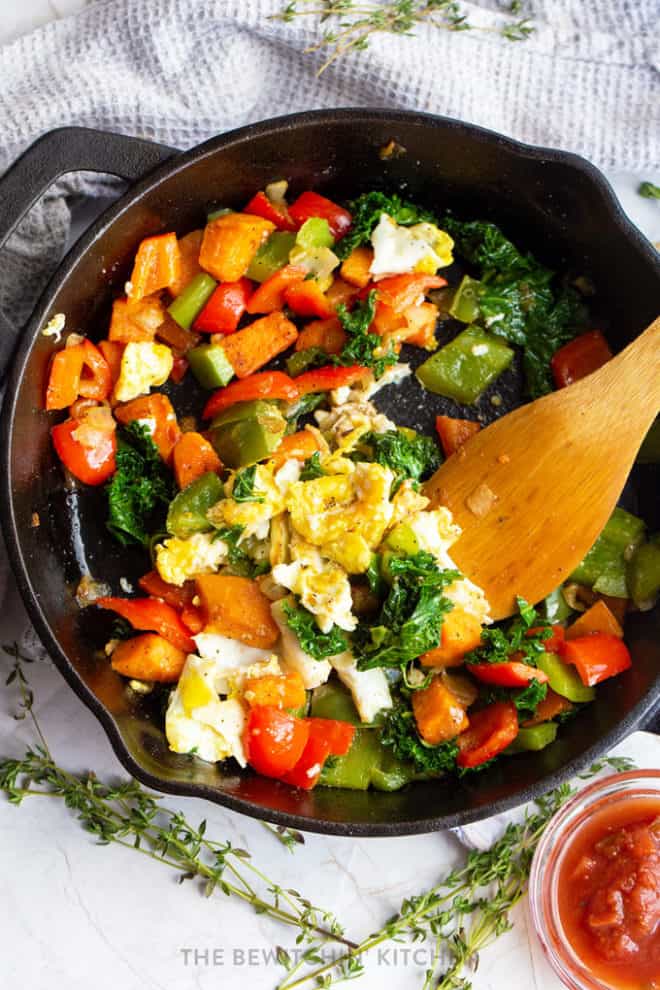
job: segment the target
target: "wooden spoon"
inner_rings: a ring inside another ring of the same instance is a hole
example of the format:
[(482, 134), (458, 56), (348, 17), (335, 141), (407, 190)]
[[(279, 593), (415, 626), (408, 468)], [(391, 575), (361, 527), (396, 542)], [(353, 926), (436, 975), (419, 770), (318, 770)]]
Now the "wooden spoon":
[(586, 555), (614, 509), (643, 438), (660, 408), (660, 316), (636, 340), (600, 369), (576, 383), (519, 408), (473, 436), (464, 447), (446, 461), (424, 487), (432, 506), (447, 505), (463, 533), (450, 552), (460, 570), (485, 591), (495, 620), (516, 612), (516, 595), (536, 604), (565, 580)]

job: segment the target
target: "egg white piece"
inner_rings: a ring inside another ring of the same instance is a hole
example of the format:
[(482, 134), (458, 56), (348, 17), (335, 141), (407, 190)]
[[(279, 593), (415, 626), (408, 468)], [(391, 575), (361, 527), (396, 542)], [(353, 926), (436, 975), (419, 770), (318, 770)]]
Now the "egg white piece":
[(191, 655), (187, 659), (176, 689), (171, 696), (165, 719), (165, 731), (170, 748), (177, 753), (193, 753), (206, 762), (216, 762), (233, 756), (242, 767), (247, 763), (243, 743), (243, 736), (246, 724), (246, 710), (238, 698), (220, 699), (214, 685), (215, 671), (214, 662)]
[[(249, 646), (239, 641), (214, 633), (202, 632), (193, 637), (200, 658), (212, 664), (208, 669), (214, 689), (219, 694), (226, 694), (238, 687), (245, 676), (257, 676), (254, 671), (250, 672), (255, 665), (270, 662), (274, 652)], [(260, 673), (279, 673), (275, 656), (275, 667), (266, 671), (260, 668)]]
[(327, 681), (332, 670), (330, 662), (325, 659), (317, 660), (307, 654), (302, 648), (296, 635), (288, 626), (282, 600), (271, 604), (271, 611), (273, 618), (280, 630), (281, 636), (279, 644), (279, 651), (284, 666), (296, 671), (301, 675), (305, 689), (310, 690), (321, 685)]
[(362, 671), (358, 670), (354, 655), (349, 651), (340, 654), (330, 658), (330, 662), (341, 680), (349, 690), (362, 722), (371, 723), (379, 712), (392, 707), (392, 701), (388, 683), (385, 673), (380, 667)]
[(430, 223), (424, 222), (409, 226), (401, 226), (384, 212), (370, 237), (374, 252), (374, 257), (370, 267), (371, 274), (376, 278), (391, 275), (419, 272), (433, 275), (438, 269), (452, 263), (453, 242), (447, 233)]

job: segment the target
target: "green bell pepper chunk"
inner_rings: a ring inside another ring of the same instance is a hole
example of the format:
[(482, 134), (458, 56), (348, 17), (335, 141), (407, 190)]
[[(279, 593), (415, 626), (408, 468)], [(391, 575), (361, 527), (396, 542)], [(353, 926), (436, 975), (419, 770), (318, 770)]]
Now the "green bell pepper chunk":
[(381, 573), (384, 579), (391, 585), (392, 577), (389, 565), (392, 557), (412, 556), (418, 552), (420, 548), (417, 536), (408, 524), (400, 523), (394, 528), (385, 541), (385, 545), (381, 557)]
[(466, 275), (462, 280), (454, 295), (449, 311), (450, 316), (464, 323), (470, 324), (476, 321), (480, 314), (478, 294), (481, 282)]
[(231, 208), (225, 207), (220, 207), (212, 211), (207, 214), (207, 222), (212, 222), (220, 217), (234, 212)]
[(326, 219), (317, 217), (312, 217), (305, 221), (297, 232), (295, 240), (296, 245), (306, 249), (312, 249), (325, 247), (332, 248), (335, 242)]
[(206, 273), (198, 273), (176, 298), (168, 308), (169, 315), (184, 329), (190, 329), (193, 322), (202, 309), (217, 286), (216, 280)]
[(360, 719), (349, 690), (337, 679), (332, 679), (313, 690), (312, 695), (310, 713), (312, 717), (322, 718), (342, 721), (359, 726)]
[(312, 368), (319, 365), (328, 363), (328, 354), (319, 347), (312, 347), (293, 353), (286, 361), (287, 372), (291, 377), (295, 377)]
[(561, 658), (553, 653), (544, 652), (537, 657), (537, 667), (547, 675), (550, 688), (563, 697), (574, 703), (582, 703), (590, 701), (595, 697), (595, 688), (584, 686), (574, 666), (563, 662)]
[(642, 520), (622, 509), (617, 507), (596, 541), (582, 562), (571, 575), (569, 579), (592, 588), (596, 591), (609, 596), (625, 598), (629, 597), (626, 576), (626, 560), (632, 552), (643, 540), (645, 525)]
[(223, 464), (231, 468), (247, 466), (267, 457), (278, 447), (286, 428), (286, 421), (276, 404), (262, 400), (255, 400), (248, 402), (236, 403), (213, 420), (210, 429), (211, 441)]
[(417, 369), (417, 378), (427, 390), (465, 404), (474, 403), (491, 383), (510, 365), (514, 355), (514, 351), (500, 340), (473, 326), (469, 326), (452, 341), (440, 349)]
[(561, 623), (567, 620), (572, 615), (573, 610), (567, 602), (563, 594), (562, 587), (560, 586), (544, 599), (543, 606), (545, 617), (550, 623)]
[(526, 727), (521, 727), (516, 738), (507, 748), (505, 752), (511, 755), (527, 751), (538, 751), (543, 749), (554, 741), (556, 737), (558, 727), (556, 723), (552, 722), (545, 722), (534, 726)]
[(211, 531), (213, 527), (208, 521), (206, 515), (209, 509), (219, 501), (224, 495), (223, 486), (217, 474), (209, 472), (194, 481), (184, 489), (178, 493), (170, 504), (167, 516), (166, 526), (169, 533), (182, 539), (186, 539), (194, 533)]
[(348, 753), (344, 756), (332, 758), (324, 766), (319, 780), (319, 784), (330, 787), (335, 787), (358, 790), (367, 790), (371, 783), (374, 770), (379, 764), (382, 752), (382, 746), (380, 742), (378, 730), (366, 728), (358, 728)]
[(375, 790), (389, 792), (396, 791), (414, 780), (427, 779), (425, 775), (417, 773), (413, 761), (402, 761), (393, 754), (390, 748), (381, 745), (381, 754), (379, 762), (372, 771), (370, 784)]
[(641, 446), (636, 459), (637, 463), (648, 464), (660, 464), (660, 418), (657, 418), (648, 431)]
[(627, 581), (629, 590), (634, 602), (637, 607), (646, 607), (653, 603), (660, 590), (660, 534), (656, 534), (648, 542), (638, 546), (627, 566)]
[(247, 277), (255, 281), (261, 282), (265, 281), (288, 263), (289, 259), (289, 254), (296, 242), (296, 234), (282, 231), (275, 231), (262, 246), (258, 249), (247, 270)]
[(196, 379), (203, 388), (210, 390), (226, 386), (234, 376), (234, 370), (221, 345), (208, 343), (193, 348), (187, 352), (186, 357)]

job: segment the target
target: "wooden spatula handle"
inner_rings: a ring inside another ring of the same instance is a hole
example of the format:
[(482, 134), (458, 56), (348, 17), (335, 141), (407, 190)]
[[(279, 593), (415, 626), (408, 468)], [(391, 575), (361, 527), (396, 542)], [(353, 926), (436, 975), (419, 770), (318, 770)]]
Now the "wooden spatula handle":
[(602, 377), (604, 387), (615, 389), (620, 393), (625, 408), (627, 396), (633, 396), (637, 399), (644, 397), (649, 404), (648, 410), (651, 420), (660, 410), (660, 316), (650, 326), (611, 361), (595, 374)]

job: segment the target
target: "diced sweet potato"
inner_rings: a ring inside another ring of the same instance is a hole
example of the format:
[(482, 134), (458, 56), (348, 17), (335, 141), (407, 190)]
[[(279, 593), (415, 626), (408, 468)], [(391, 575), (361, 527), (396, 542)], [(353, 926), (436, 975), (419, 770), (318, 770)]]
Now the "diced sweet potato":
[(569, 640), (594, 633), (604, 633), (623, 638), (623, 629), (617, 619), (604, 601), (599, 600), (585, 612), (570, 626), (566, 630), (566, 639)]
[(173, 467), (178, 486), (182, 490), (198, 478), (210, 471), (219, 471), (223, 465), (209, 441), (197, 432), (187, 432), (182, 435), (176, 444), (173, 451)]
[(290, 346), (297, 338), (298, 332), (294, 324), (278, 310), (255, 321), (243, 329), (233, 334), (224, 336), (222, 342), (223, 349), (238, 378), (245, 378), (252, 374)]
[(458, 607), (454, 607), (444, 618), (441, 643), (438, 647), (422, 655), (421, 662), (423, 666), (434, 667), (445, 667), (458, 666), (462, 663), (464, 655), (471, 650), (479, 646), (481, 641), (481, 624), (477, 618), (471, 614)]
[(405, 339), (406, 343), (424, 348), (428, 350), (434, 350), (437, 346), (435, 332), (439, 311), (437, 306), (430, 302), (424, 302), (407, 308), (405, 314), (408, 324), (408, 333)]
[(359, 292), (358, 288), (352, 285), (341, 278), (336, 277), (329, 288), (326, 293), (326, 297), (331, 305), (336, 310), (338, 305), (343, 304), (350, 308), (351, 304)]
[(340, 354), (347, 340), (346, 334), (336, 316), (323, 320), (317, 320), (307, 324), (299, 334), (295, 346), (296, 351), (305, 350), (311, 348), (319, 348), (329, 354)]
[(186, 657), (185, 652), (155, 633), (148, 632), (121, 642), (112, 653), (111, 666), (117, 673), (132, 679), (168, 683), (177, 681), (182, 671)]
[(370, 267), (372, 263), (374, 255), (373, 251), (370, 247), (364, 246), (360, 246), (353, 249), (349, 256), (342, 263), (340, 270), (341, 277), (348, 283), (361, 289), (366, 287), (371, 280)]
[(306, 700), (306, 694), (302, 677), (298, 671), (291, 671), (278, 675), (265, 675), (260, 677), (246, 678), (244, 685), (244, 695), (245, 699), (251, 707), (267, 705), (287, 709), (297, 709), (304, 705)]
[(270, 600), (263, 594), (254, 580), (237, 576), (212, 574), (197, 576), (196, 584), (205, 623), (205, 629), (262, 649), (270, 649), (278, 639), (279, 630), (271, 615)]
[(130, 280), (131, 285), (130, 302), (134, 303), (163, 289), (170, 287), (180, 277), (181, 259), (178, 242), (175, 233), (167, 233), (144, 239), (138, 247)]
[(435, 745), (454, 738), (470, 725), (464, 709), (456, 697), (443, 683), (439, 677), (435, 677), (427, 687), (412, 693), (413, 712), (419, 733), (428, 744)]
[(244, 276), (256, 252), (276, 227), (272, 222), (252, 215), (237, 213), (229, 213), (221, 216), (207, 224), (204, 233), (198, 262), (202, 268), (221, 282), (235, 282)]
[(525, 727), (533, 726), (553, 719), (565, 712), (572, 710), (573, 704), (567, 699), (548, 688), (546, 696), (537, 706), (534, 716), (523, 723)]
[(111, 319), (108, 338), (111, 342), (118, 342), (122, 343), (152, 341), (165, 316), (165, 312), (159, 297), (150, 297), (134, 302), (130, 302), (126, 299), (117, 299), (113, 304)]
[(173, 296), (179, 295), (192, 279), (202, 271), (199, 261), (200, 252), (204, 231), (200, 229), (191, 232), (178, 240), (180, 255), (180, 267), (179, 276), (168, 287)]

